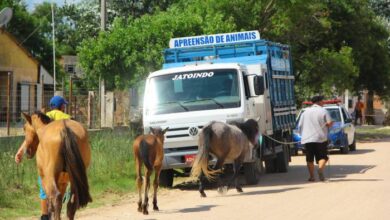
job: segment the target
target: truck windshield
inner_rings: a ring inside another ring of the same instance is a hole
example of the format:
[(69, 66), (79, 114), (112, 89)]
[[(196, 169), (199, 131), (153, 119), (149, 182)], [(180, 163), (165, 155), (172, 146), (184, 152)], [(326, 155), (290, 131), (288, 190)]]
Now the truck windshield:
[(223, 69), (219, 70), (208, 70), (184, 72), (154, 77), (150, 79), (150, 82), (146, 102), (147, 114), (153, 114), (151, 115), (191, 111), (195, 111), (232, 108), (240, 107), (240, 103), (239, 80), (237, 70), (233, 69)]

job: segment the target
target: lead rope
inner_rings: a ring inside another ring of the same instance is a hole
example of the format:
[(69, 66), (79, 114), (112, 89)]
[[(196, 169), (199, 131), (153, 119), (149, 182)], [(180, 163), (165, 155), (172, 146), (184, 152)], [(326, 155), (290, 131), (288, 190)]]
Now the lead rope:
[[(302, 142), (302, 140), (301, 138), (301, 141), (291, 142), (286, 142), (277, 140), (268, 135), (264, 134), (261, 135), (264, 136), (277, 143), (285, 145), (294, 144), (296, 144)], [(304, 140), (305, 140), (309, 139), (315, 135), (316, 135), (316, 133), (312, 133), (312, 135), (311, 135), (305, 139), (302, 139)], [(321, 128), (321, 129), (325, 127), (326, 125), (325, 123)], [(316, 130), (317, 133), (320, 130)]]

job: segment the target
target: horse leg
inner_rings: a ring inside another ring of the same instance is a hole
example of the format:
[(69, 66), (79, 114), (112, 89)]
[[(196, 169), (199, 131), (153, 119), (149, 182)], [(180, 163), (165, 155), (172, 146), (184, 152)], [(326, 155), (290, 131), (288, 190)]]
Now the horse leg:
[(60, 203), (59, 201), (61, 197), (61, 193), (59, 191), (57, 187), (56, 179), (54, 174), (48, 174), (52, 172), (47, 172), (47, 175), (42, 176), (42, 185), (46, 194), (47, 198), (48, 212), (49, 216), (51, 216), (51, 219), (59, 220), (62, 206), (62, 200)]
[(136, 159), (136, 176), (137, 188), (139, 196), (138, 205), (138, 212), (142, 212), (142, 176), (141, 171), (142, 165), (141, 161), (137, 158)]
[(146, 169), (145, 180), (146, 178), (145, 184), (144, 201), (142, 205), (143, 214), (146, 215), (148, 215), (148, 193), (150, 186), (150, 178), (152, 171), (153, 170)]
[(78, 203), (77, 205), (75, 201), (78, 201), (77, 194), (73, 191), (75, 191), (71, 185), (71, 197), (68, 202), (67, 205), (67, 215), (70, 220), (73, 220), (77, 209)]
[[(213, 168), (215, 170), (221, 170), (223, 166), (224, 162), (224, 159), (222, 159), (218, 158), (216, 163)], [(222, 184), (223, 186), (222, 181), (220, 176), (219, 174), (218, 178), (217, 182), (218, 180), (217, 186), (218, 184), (218, 191), (219, 193), (223, 193)]]
[(239, 171), (241, 167), (242, 162), (237, 160), (236, 159), (233, 163), (233, 169), (234, 173), (232, 178), (230, 180), (228, 184), (228, 188), (230, 187), (232, 182), (234, 181), (235, 183), (235, 185), (237, 192), (243, 192), (242, 188), (239, 184), (238, 177), (237, 179), (239, 172)]
[(206, 178), (203, 172), (204, 171), (202, 171), (199, 177), (199, 183), (200, 181), (199, 187), (199, 191), (201, 195), (201, 197), (207, 197), (204, 191)]
[[(65, 195), (66, 191), (69, 181), (69, 177), (68, 173), (64, 172), (61, 172), (59, 175), (58, 179), (57, 177), (58, 188), (60, 195), (59, 201), (56, 201), (61, 203), (61, 207), (62, 207), (64, 195)], [(76, 207), (74, 207), (74, 211), (72, 215), (71, 213), (72, 213), (71, 209), (73, 208), (69, 206), (69, 204), (71, 201), (71, 199), (69, 199), (67, 207), (67, 215), (69, 219), (73, 219), (75, 213)], [(74, 195), (72, 194), (72, 192), (70, 196)]]
[(62, 201), (62, 197), (60, 192), (57, 187), (57, 183), (53, 180), (53, 184), (49, 198), (50, 202), (52, 205), (52, 211), (54, 211), (53, 219), (56, 220), (60, 220), (61, 218)]
[(157, 205), (157, 192), (159, 184), (159, 178), (161, 170), (161, 166), (157, 166), (159, 167), (155, 167), (155, 174), (153, 187), (154, 187), (153, 205), (153, 210), (158, 211), (159, 211), (159, 209)]

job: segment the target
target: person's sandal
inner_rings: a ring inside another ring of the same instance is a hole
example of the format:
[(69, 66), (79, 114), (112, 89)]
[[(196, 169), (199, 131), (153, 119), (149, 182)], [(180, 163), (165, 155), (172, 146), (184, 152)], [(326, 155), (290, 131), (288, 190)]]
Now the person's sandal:
[(322, 172), (318, 170), (318, 174), (319, 178), (321, 181), (325, 181), (325, 178), (323, 172)]
[(310, 182), (314, 182), (316, 180), (313, 178), (309, 178), (308, 181)]

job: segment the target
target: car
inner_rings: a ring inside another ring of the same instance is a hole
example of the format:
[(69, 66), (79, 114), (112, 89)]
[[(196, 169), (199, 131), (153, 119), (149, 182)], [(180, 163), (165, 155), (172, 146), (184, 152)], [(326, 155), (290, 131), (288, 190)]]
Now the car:
[[(355, 152), (356, 148), (355, 129), (352, 117), (344, 107), (344, 106), (338, 103), (341, 101), (335, 100), (328, 101), (323, 102), (325, 103), (323, 107), (327, 110), (334, 123), (329, 130), (328, 138), (329, 142), (328, 147), (329, 150), (337, 149), (344, 154), (348, 154), (350, 150)], [(293, 141), (296, 142), (293, 153), (296, 155), (300, 149), (304, 154), (305, 152), (304, 146), (301, 143), (300, 145), (301, 137), (298, 132), (298, 123), (302, 114), (306, 108), (303, 108), (299, 113), (296, 122), (296, 127), (293, 132)]]

